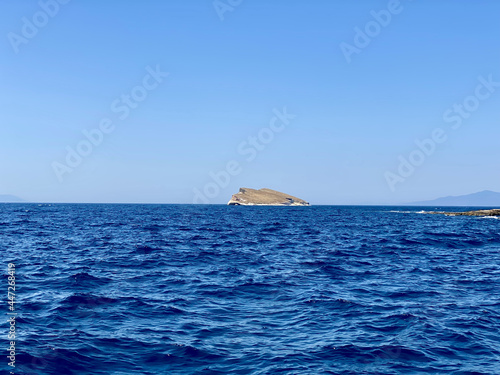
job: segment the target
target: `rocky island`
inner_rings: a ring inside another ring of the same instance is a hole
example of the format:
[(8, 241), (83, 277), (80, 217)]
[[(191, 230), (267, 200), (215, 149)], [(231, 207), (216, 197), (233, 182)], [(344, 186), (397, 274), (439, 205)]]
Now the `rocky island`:
[(488, 216), (500, 216), (500, 209), (491, 209), (487, 210), (476, 210), (474, 211), (456, 212), (432, 211), (426, 213), (433, 214), (443, 214), (447, 216), (483, 216), (481, 217)]
[(240, 188), (239, 192), (233, 195), (227, 205), (242, 205), (253, 206), (257, 205), (270, 206), (309, 206), (309, 203), (299, 198), (273, 190), (265, 188), (259, 189), (259, 190), (247, 188)]

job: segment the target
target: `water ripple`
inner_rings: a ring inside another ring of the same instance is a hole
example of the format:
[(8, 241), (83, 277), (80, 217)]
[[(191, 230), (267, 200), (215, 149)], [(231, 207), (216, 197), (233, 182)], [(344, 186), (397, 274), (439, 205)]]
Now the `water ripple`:
[(15, 262), (18, 275), (18, 374), (426, 374), (500, 374), (500, 229), (498, 220), (418, 214), (421, 209), (377, 207), (243, 207), (171, 205), (58, 205), (4, 204), (0, 206), (0, 242), (6, 252), (5, 263)]

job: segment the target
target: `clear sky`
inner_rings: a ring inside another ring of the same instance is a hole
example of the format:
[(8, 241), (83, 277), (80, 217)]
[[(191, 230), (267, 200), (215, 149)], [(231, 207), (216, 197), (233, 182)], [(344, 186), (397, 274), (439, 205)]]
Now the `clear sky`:
[(240, 186), (274, 188), (318, 204), (374, 204), (396, 203), (470, 193), (486, 189), (500, 191), (500, 22), (500, 2), (496, 0), (394, 0), (390, 1), (314, 0), (183, 0), (161, 1), (3, 0), (0, 6), (0, 194), (13, 194), (34, 202), (110, 202), (191, 203), (199, 191), (198, 202), (225, 203)]

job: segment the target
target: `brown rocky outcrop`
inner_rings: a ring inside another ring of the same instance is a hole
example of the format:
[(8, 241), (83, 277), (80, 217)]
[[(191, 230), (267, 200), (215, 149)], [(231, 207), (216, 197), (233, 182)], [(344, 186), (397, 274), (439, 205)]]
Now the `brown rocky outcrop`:
[(239, 192), (233, 195), (231, 199), (228, 203), (228, 205), (246, 205), (251, 206), (259, 205), (266, 206), (309, 206), (309, 203), (299, 198), (273, 190), (265, 188), (259, 189), (259, 190), (247, 188), (240, 188)]

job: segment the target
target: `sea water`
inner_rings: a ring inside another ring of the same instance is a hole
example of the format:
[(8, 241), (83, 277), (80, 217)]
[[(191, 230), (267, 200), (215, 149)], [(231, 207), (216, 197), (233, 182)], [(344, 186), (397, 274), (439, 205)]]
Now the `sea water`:
[[(421, 213), (434, 208), (321, 206), (303, 207), (253, 207), (210, 205), (156, 205), (0, 204), (0, 238), (3, 255), (3, 294), (7, 296), (8, 263), (16, 266), (16, 374), (452, 374), (500, 374), (500, 221), (471, 217), (449, 217)], [(8, 364), (9, 339), (4, 334), (1, 368), (6, 374), (13, 370)], [(9, 328), (6, 314), (1, 328), (6, 334)], [(8, 313), (7, 299), (2, 309)]]

